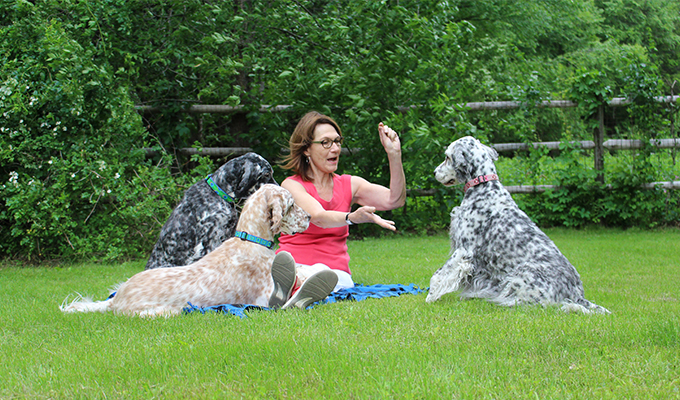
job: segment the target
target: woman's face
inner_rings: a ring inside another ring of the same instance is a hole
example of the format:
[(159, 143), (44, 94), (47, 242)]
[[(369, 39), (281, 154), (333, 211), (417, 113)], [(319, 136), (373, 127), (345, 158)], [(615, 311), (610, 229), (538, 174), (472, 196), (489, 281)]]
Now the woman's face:
[[(315, 173), (320, 172), (324, 174), (335, 172), (337, 168), (341, 149), (340, 145), (333, 143), (330, 148), (326, 149), (321, 143), (312, 143), (305, 152), (305, 155), (309, 157), (312, 169)], [(332, 141), (340, 136), (332, 125), (328, 124), (320, 124), (315, 127), (313, 141), (318, 142), (327, 139)]]

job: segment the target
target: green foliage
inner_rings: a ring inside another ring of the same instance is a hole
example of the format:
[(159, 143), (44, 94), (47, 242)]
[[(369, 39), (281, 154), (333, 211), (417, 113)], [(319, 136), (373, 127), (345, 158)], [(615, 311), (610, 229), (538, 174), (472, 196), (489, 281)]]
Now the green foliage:
[[(584, 150), (567, 143), (562, 143), (560, 155), (554, 159), (557, 166), (545, 171), (545, 176), (550, 178), (546, 181), (531, 183), (552, 184), (559, 188), (548, 190), (542, 194), (529, 194), (513, 195), (518, 204), (535, 222), (544, 227), (551, 226), (582, 227), (594, 224), (629, 228), (634, 226), (650, 228), (669, 225), (676, 225), (680, 219), (680, 193), (674, 190), (666, 190), (659, 188), (652, 190), (641, 190), (641, 185), (648, 183), (667, 179), (667, 172), (659, 168), (659, 164), (653, 161), (651, 154), (645, 156), (645, 152), (641, 152), (634, 156), (633, 160), (618, 164), (611, 158), (605, 164), (605, 185), (596, 180), (597, 174), (593, 168), (582, 164)], [(673, 168), (667, 164), (664, 168)], [(530, 171), (527, 166), (524, 171)]]
[(660, 113), (661, 107), (659, 103), (653, 98), (661, 92), (662, 85), (659, 77), (656, 73), (656, 68), (641, 64), (633, 63), (628, 66), (625, 76), (623, 90), (627, 98), (631, 100), (631, 104), (627, 109), (631, 119), (632, 123), (629, 129), (635, 129), (644, 139), (656, 137), (663, 126), (665, 117), (664, 113)]
[(649, 228), (677, 224), (680, 215), (677, 211), (680, 201), (677, 192), (659, 189), (653, 190), (640, 190), (640, 186), (626, 181), (613, 181), (610, 190), (590, 180), (585, 182), (566, 182), (558, 189), (548, 191), (540, 198), (530, 195), (517, 196), (517, 202), (535, 222), (542, 226), (582, 227), (594, 224), (629, 228), (634, 226)]
[(62, 24), (53, 20), (46, 20), (27, 3), (18, 3), (12, 11), (15, 23), (3, 27), (0, 53), (6, 61), (0, 68), (0, 111), (3, 117), (0, 126), (0, 195), (4, 200), (0, 205), (1, 253), (28, 259), (47, 257), (104, 257), (139, 256), (153, 241), (158, 218), (163, 219), (167, 213), (168, 201), (163, 201), (163, 193), (150, 196), (160, 182), (172, 182), (165, 169), (151, 168), (140, 145), (144, 143), (146, 133), (125, 87), (115, 80), (107, 67), (93, 63), (93, 49), (82, 46), (70, 37)]
[(600, 106), (605, 104), (611, 99), (613, 92), (612, 88), (606, 83), (606, 74), (599, 71), (580, 70), (572, 86), (572, 91), (571, 98), (579, 104), (584, 110), (586, 118), (591, 118), (596, 115)]
[(680, 79), (680, 60), (677, 56), (680, 45), (680, 20), (678, 16), (680, 12), (680, 3), (661, 0), (644, 0), (640, 1), (618, 0), (599, 0), (595, 2), (601, 10), (604, 21), (601, 37), (617, 41), (623, 45), (632, 45), (641, 46), (649, 50), (649, 55), (653, 61), (667, 77), (668, 82)]
[[(174, 156), (181, 147), (250, 147), (276, 165), (298, 118), (311, 109), (333, 116), (341, 125), (351, 156), (343, 158), (341, 172), (361, 175), (372, 182), (388, 184), (388, 166), (377, 136), (377, 124), (382, 120), (401, 134), (408, 189), (433, 191), (433, 197), (409, 197), (406, 208), (387, 213), (401, 230), (423, 232), (442, 229), (451, 207), (460, 201), (460, 192), (444, 189), (431, 176), (447, 144), (463, 135), (474, 135), (487, 143), (590, 139), (593, 110), (611, 96), (627, 96), (635, 101), (628, 111), (619, 111), (610, 133), (623, 138), (667, 137), (678, 109), (660, 109), (649, 99), (666, 90), (678, 76), (677, 3), (660, 0), (554, 1), (375, 1), (241, 1), (234, 4), (193, 0), (160, 1), (6, 0), (0, 1), (0, 130), (0, 254), (27, 258), (52, 257), (120, 258), (147, 253), (166, 217), (190, 183), (224, 160)], [(544, 222), (571, 226), (590, 221), (605, 223), (616, 214), (588, 209), (579, 193), (567, 205), (549, 212), (536, 203), (534, 210), (545, 210)], [(546, 179), (552, 154), (538, 149), (519, 159), (532, 183)], [(518, 110), (470, 112), (458, 106), (468, 101), (516, 100), (524, 105)], [(193, 104), (221, 104), (243, 107), (242, 114), (189, 114), (186, 109)], [(657, 165), (652, 148), (646, 148), (631, 163), (636, 182)], [(571, 97), (583, 107), (569, 110), (536, 108), (538, 101)], [(259, 112), (262, 105), (291, 105), (286, 113)], [(567, 171), (563, 180), (567, 186), (582, 177), (578, 171)], [(159, 106), (159, 111), (137, 114), (133, 105)], [(363, 225), (355, 230), (359, 235), (385, 233)], [(142, 148), (153, 147), (160, 155), (148, 159)], [(277, 181), (287, 174), (275, 165)], [(634, 213), (624, 221), (645, 220)], [(601, 209), (616, 209), (609, 203)]]

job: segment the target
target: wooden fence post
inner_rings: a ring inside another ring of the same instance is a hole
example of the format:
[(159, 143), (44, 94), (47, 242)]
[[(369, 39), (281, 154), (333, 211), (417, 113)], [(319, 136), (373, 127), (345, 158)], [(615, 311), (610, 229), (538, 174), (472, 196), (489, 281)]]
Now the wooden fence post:
[(597, 173), (596, 180), (601, 183), (604, 183), (604, 145), (603, 147), (604, 139), (604, 103), (599, 105), (598, 110), (598, 128), (594, 132), (594, 168)]

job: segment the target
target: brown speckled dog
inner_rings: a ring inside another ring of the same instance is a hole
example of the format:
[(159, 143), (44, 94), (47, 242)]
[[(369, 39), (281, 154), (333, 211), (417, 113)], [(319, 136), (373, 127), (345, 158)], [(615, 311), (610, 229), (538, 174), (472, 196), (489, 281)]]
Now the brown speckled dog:
[(296, 204), (288, 191), (276, 185), (265, 184), (251, 196), (244, 205), (236, 230), (236, 237), (230, 239), (198, 261), (186, 266), (145, 270), (133, 276), (119, 287), (114, 297), (104, 301), (96, 302), (79, 297), (68, 305), (66, 299), (60, 308), (64, 312), (101, 312), (112, 311), (119, 314), (146, 316), (177, 315), (190, 303), (198, 308), (222, 304), (252, 304), (267, 307), (274, 287), (271, 272), (271, 266), (275, 256), (272, 247), (275, 235), (279, 233), (293, 234), (306, 230), (309, 224), (310, 216)]

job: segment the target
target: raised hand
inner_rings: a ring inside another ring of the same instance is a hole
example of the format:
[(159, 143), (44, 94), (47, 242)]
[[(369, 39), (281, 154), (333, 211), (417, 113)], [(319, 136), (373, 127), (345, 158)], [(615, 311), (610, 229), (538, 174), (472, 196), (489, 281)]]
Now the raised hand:
[(399, 137), (397, 133), (392, 129), (380, 122), (378, 127), (379, 135), (382, 144), (388, 154), (393, 153), (401, 153), (401, 145)]

